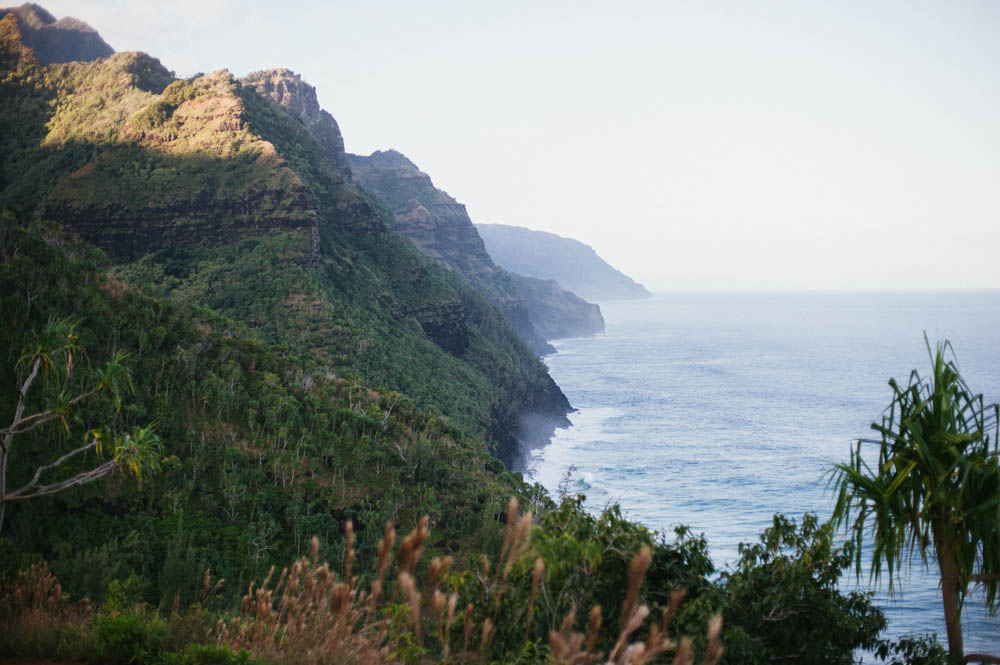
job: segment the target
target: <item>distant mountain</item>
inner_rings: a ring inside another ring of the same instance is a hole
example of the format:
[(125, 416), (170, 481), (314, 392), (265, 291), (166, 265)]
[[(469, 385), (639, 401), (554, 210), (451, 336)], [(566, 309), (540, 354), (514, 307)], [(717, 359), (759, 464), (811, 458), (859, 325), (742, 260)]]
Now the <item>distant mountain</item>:
[(17, 7), (0, 9), (0, 19), (9, 14), (13, 15), (17, 18), (24, 43), (33, 50), (38, 60), (46, 64), (63, 63), (75, 61), (87, 62), (111, 56), (115, 52), (100, 36), (96, 31), (83, 21), (70, 17), (64, 17), (58, 20), (42, 7), (33, 3), (26, 3)]
[(554, 280), (543, 280), (507, 272), (524, 297), (529, 316), (536, 330), (548, 340), (572, 337), (589, 336), (605, 331), (605, 324), (599, 305), (587, 302), (573, 293), (564, 289)]
[(542, 353), (553, 350), (545, 340), (564, 337), (593, 335), (604, 330), (604, 323), (598, 307), (579, 298), (556, 285), (536, 284), (505, 271), (492, 260), (468, 215), (465, 206), (433, 185), (431, 178), (400, 152), (391, 150), (375, 152), (369, 156), (347, 155), (355, 181), (386, 203), (393, 213), (397, 230), (412, 241), (426, 256), (461, 275), (506, 314), (514, 328), (531, 347)]
[(497, 224), (477, 224), (476, 227), (494, 261), (505, 269), (515, 273), (540, 279), (556, 279), (560, 285), (587, 300), (598, 302), (612, 300), (647, 298), (651, 295), (644, 287), (608, 264), (596, 254), (593, 248), (579, 241), (549, 233), (520, 227)]

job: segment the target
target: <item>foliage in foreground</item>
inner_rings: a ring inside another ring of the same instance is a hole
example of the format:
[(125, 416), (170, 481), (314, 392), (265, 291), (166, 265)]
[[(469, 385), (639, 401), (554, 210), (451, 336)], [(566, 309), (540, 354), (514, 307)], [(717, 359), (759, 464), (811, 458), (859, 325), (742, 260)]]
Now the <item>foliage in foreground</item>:
[[(484, 556), (476, 573), (482, 576), (483, 587), (468, 587), (463, 576), (452, 573), (452, 558), (434, 557), (427, 566), (421, 560), (430, 532), (426, 518), (395, 547), (396, 533), (388, 524), (378, 548), (377, 577), (365, 587), (354, 573), (355, 556), (353, 528), (347, 523), (342, 577), (319, 560), (320, 542), (313, 538), (311, 557), (298, 559), (271, 587), (271, 576), (258, 586), (252, 582), (236, 616), (224, 616), (213, 626), (199, 603), (182, 614), (175, 605), (167, 619), (136, 604), (126, 585), (117, 585), (96, 615), (87, 601), (72, 604), (44, 565), (37, 564), (18, 574), (0, 599), (0, 624), (4, 629), (0, 652), (16, 655), (46, 653), (117, 665), (136, 663), (240, 663), (253, 658), (295, 665), (343, 662), (583, 662), (642, 663), (666, 653), (674, 663), (692, 664), (695, 650), (692, 640), (677, 635), (676, 617), (683, 593), (673, 593), (669, 605), (652, 620), (641, 590), (652, 560), (651, 548), (644, 546), (628, 560), (626, 585), (616, 592), (622, 619), (602, 631), (607, 619), (600, 605), (593, 605), (584, 619), (578, 621), (575, 603), (548, 631), (532, 621), (533, 610), (542, 606), (549, 587), (544, 559), (536, 559), (528, 588), (523, 577), (510, 574), (530, 550), (531, 514), (519, 515), (517, 500), (511, 501), (499, 556), (493, 561)], [(723, 654), (719, 641), (721, 616), (709, 620), (701, 662), (714, 665)], [(507, 596), (528, 613), (515, 621), (498, 599)], [(204, 604), (214, 589), (206, 573), (201, 600)]]
[[(622, 518), (615, 508), (597, 517), (580, 511), (580, 498), (566, 500), (537, 524), (512, 501), (497, 555), (456, 560), (449, 556), (424, 557), (431, 533), (427, 518), (398, 543), (393, 525), (386, 525), (373, 562), (359, 566), (352, 526), (348, 522), (339, 571), (321, 560), (319, 539), (313, 539), (310, 556), (250, 587), (236, 610), (213, 599), (222, 582), (205, 575), (197, 602), (181, 613), (179, 593), (165, 615), (142, 603), (144, 583), (137, 577), (111, 584), (99, 613), (86, 602), (73, 605), (39, 564), (17, 576), (0, 606), (0, 655), (59, 655), (104, 663), (198, 663), (190, 658), (223, 658), (222, 665), (252, 658), (295, 665), (347, 662), (497, 662), (540, 663), (640, 662), (661, 653), (669, 661), (743, 663), (851, 663), (854, 648), (871, 646), (884, 621), (866, 595), (841, 596), (830, 583), (845, 567), (843, 551), (828, 557), (830, 528), (808, 515), (801, 528), (779, 516), (758, 545), (747, 545), (738, 571), (714, 584), (696, 572), (699, 565), (712, 566), (704, 557), (705, 540), (684, 534), (673, 544)], [(885, 655), (897, 655), (921, 652), (902, 642), (884, 645)], [(357, 575), (359, 567), (376, 570), (373, 579)]]
[[(365, 566), (370, 563), (385, 521), (409, 529), (425, 513), (436, 523), (431, 546), (443, 552), (487, 548), (499, 535), (498, 517), (511, 493), (527, 499), (528, 487), (493, 458), (482, 441), (465, 436), (443, 418), (419, 410), (403, 394), (374, 390), (355, 376), (332, 375), (309, 354), (256, 341), (241, 326), (197, 306), (149, 297), (107, 274), (104, 255), (46, 227), (24, 228), (0, 217), (0, 307), (8, 324), (0, 328), (0, 412), (9, 423), (19, 404), (19, 359), (51, 321), (74, 320), (73, 379), (28, 392), (24, 414), (43, 413), (64, 394), (84, 394), (96, 384), (92, 377), (116, 357), (131, 376), (133, 390), (122, 392), (120, 409), (107, 391), (76, 403), (65, 415), (14, 437), (7, 468), (8, 488), (29, 485), (37, 467), (85, 445), (95, 427), (104, 423), (111, 442), (154, 422), (163, 455), (159, 473), (144, 478), (141, 487), (121, 473), (55, 494), (9, 504), (0, 538), (0, 574), (10, 575), (34, 561), (47, 560), (70, 594), (101, 602), (110, 582), (135, 574), (149, 581), (142, 600), (169, 605), (178, 590), (185, 605), (196, 599), (199, 581), (190, 572), (209, 568), (231, 582), (221, 591), (228, 603), (237, 601), (239, 588), (304, 553), (313, 534), (322, 540), (325, 556), (339, 562), (344, 520), (353, 520)], [(60, 471), (50, 470), (49, 482), (59, 482), (102, 464), (93, 448), (68, 459)]]
[[(426, 513), (431, 525), (423, 545), (431, 557), (455, 560), (441, 575), (440, 589), (459, 594), (458, 609), (474, 605), (470, 619), (479, 631), (490, 621), (490, 659), (541, 663), (552, 657), (550, 633), (588, 635), (589, 608), (602, 606), (596, 648), (609, 654), (631, 609), (622, 605), (635, 555), (647, 547), (650, 556), (637, 602), (657, 617), (675, 604), (671, 638), (692, 635), (694, 651), (703, 652), (709, 618), (720, 611), (728, 617), (719, 638), (730, 648), (725, 662), (764, 662), (782, 652), (782, 631), (799, 615), (760, 623), (775, 603), (791, 603), (800, 596), (826, 603), (821, 616), (856, 618), (874, 610), (860, 600), (830, 591), (827, 551), (818, 528), (804, 531), (796, 554), (753, 558), (725, 583), (715, 582), (705, 540), (682, 530), (673, 542), (623, 518), (616, 506), (596, 516), (584, 511), (580, 497), (555, 506), (492, 458), (482, 442), (466, 437), (439, 417), (423, 413), (402, 395), (373, 391), (358, 379), (325, 374), (310, 355), (249, 339), (241, 326), (197, 306), (149, 297), (103, 272), (104, 256), (48, 229), (0, 225), (0, 301), (12, 324), (0, 330), (3, 380), (0, 407), (11, 414), (17, 403), (15, 366), (33, 331), (75, 312), (80, 378), (88, 367), (101, 368), (117, 349), (125, 352), (135, 387), (113, 419), (120, 432), (155, 421), (163, 446), (162, 469), (139, 486), (120, 475), (12, 507), (0, 538), (0, 575), (8, 579), (33, 562), (46, 560), (74, 600), (87, 597), (102, 608), (148, 603), (143, 625), (174, 621), (172, 609), (199, 603), (200, 574), (208, 568), (227, 581), (203, 608), (216, 618), (239, 606), (240, 591), (275, 567), (291, 566), (317, 536), (321, 557), (342, 571), (347, 559), (343, 524), (353, 523), (355, 589), (368, 588), (378, 576), (379, 544), (385, 522), (407, 531)], [(104, 400), (80, 405), (66, 424), (25, 433), (13, 454), (10, 472), (22, 483), (40, 450), (72, 450), (91, 427), (116, 410)], [(479, 554), (503, 548), (504, 497), (516, 494), (540, 516), (526, 539), (519, 538), (516, 556), (485, 566)], [(869, 636), (858, 633), (853, 647), (833, 632), (809, 634), (817, 652), (847, 654)], [(421, 628), (421, 640), (404, 643), (422, 658), (444, 650), (432, 624)], [(786, 569), (782, 598), (753, 590)], [(415, 587), (433, 613), (434, 593)], [(431, 574), (421, 563), (412, 579)], [(564, 618), (575, 611), (576, 620), (563, 629)], [(92, 637), (96, 619), (81, 630)], [(401, 589), (391, 600), (403, 605)]]
[[(926, 380), (914, 369), (905, 388), (890, 379), (894, 396), (881, 422), (871, 425), (881, 439), (859, 441), (849, 464), (836, 465), (834, 472), (839, 495), (834, 513), (835, 522), (848, 524), (856, 543), (855, 562), (860, 575), (862, 538), (872, 539), (871, 576), (879, 578), (885, 565), (891, 591), (904, 554), (908, 555), (917, 549), (926, 565), (929, 549), (936, 555), (940, 575), (950, 662), (959, 664), (965, 660), (960, 611), (972, 580), (984, 585), (987, 609), (994, 615), (1000, 607), (1000, 463), (997, 438), (1000, 433), (1000, 405), (985, 405), (982, 394), (975, 394), (962, 379), (949, 344), (939, 343), (934, 353), (927, 342), (933, 373)], [(872, 466), (860, 447), (864, 442), (878, 445), (878, 462)]]

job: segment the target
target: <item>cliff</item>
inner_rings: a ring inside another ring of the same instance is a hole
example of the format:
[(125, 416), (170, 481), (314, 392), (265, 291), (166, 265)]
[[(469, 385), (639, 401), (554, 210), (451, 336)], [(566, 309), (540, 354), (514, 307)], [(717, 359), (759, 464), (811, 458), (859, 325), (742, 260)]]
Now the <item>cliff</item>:
[(41, 62), (49, 64), (76, 61), (90, 61), (111, 56), (115, 52), (100, 36), (96, 31), (83, 21), (70, 17), (64, 17), (58, 20), (39, 5), (31, 3), (25, 3), (17, 7), (9, 8), (0, 8), (0, 19), (8, 15), (14, 16), (18, 21), (25, 44), (33, 50), (35, 55)]
[(598, 308), (562, 290), (524, 288), (527, 283), (496, 265), (488, 253), (464, 206), (433, 184), (431, 178), (401, 153), (390, 150), (376, 152), (368, 156), (347, 155), (355, 181), (384, 201), (393, 213), (396, 229), (411, 241), (425, 256), (461, 275), (500, 309), (525, 341), (542, 354), (553, 350), (544, 340), (560, 337), (590, 335), (603, 331), (603, 321)]
[(431, 263), (391, 228), (393, 221), (347, 178), (341, 139), (333, 117), (318, 110), (314, 89), (286, 69), (261, 72), (241, 82), (225, 70), (179, 81), (154, 58), (142, 53), (119, 53), (97, 61), (46, 65), (35, 57), (14, 15), (0, 20), (0, 58), (5, 70), (0, 85), (0, 146), (6, 156), (0, 170), (0, 206), (12, 206), (57, 223), (104, 249), (115, 264), (115, 275), (150, 294), (202, 305), (236, 322), (260, 340), (309, 354), (326, 372), (341, 376), (357, 374), (377, 386), (407, 395), (419, 408), (433, 408), (466, 433), (488, 439), (495, 453), (509, 463), (516, 458), (521, 414), (540, 412), (561, 423), (570, 406), (537, 357), (519, 339), (506, 320), (458, 275)]
[(543, 280), (554, 279), (563, 287), (587, 300), (597, 302), (611, 300), (645, 298), (651, 295), (645, 288), (605, 262), (591, 247), (578, 241), (553, 234), (519, 227), (496, 224), (480, 224), (476, 227), (491, 257), (500, 265), (511, 272)]
[(285, 68), (278, 68), (253, 73), (243, 78), (242, 82), (297, 115), (323, 147), (326, 156), (335, 169), (348, 180), (352, 177), (347, 162), (343, 138), (338, 124), (330, 113), (320, 108), (315, 88), (302, 80), (301, 76)]
[(509, 273), (525, 299), (529, 315), (537, 330), (548, 339), (591, 336), (604, 332), (605, 324), (599, 306), (585, 301), (575, 294), (564, 289), (554, 280), (541, 280)]

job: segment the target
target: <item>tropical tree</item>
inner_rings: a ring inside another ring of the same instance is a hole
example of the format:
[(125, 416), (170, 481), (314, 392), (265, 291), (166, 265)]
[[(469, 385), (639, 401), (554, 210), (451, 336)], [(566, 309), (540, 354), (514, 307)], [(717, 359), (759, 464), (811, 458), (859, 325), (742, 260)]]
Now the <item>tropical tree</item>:
[[(31, 336), (15, 368), (17, 380), (17, 402), (10, 424), (0, 430), (0, 532), (2, 528), (7, 504), (48, 495), (97, 480), (117, 469), (124, 469), (140, 479), (143, 472), (156, 469), (159, 461), (160, 442), (152, 426), (134, 427), (123, 434), (115, 434), (111, 420), (99, 420), (85, 432), (83, 444), (36, 468), (28, 481), (16, 489), (8, 491), (8, 468), (16, 437), (51, 424), (59, 425), (66, 433), (70, 433), (70, 420), (83, 406), (96, 400), (103, 401), (116, 416), (121, 408), (123, 395), (134, 390), (130, 374), (124, 363), (127, 354), (116, 351), (102, 368), (91, 374), (82, 388), (74, 379), (82, 351), (75, 332), (75, 322), (70, 319), (51, 319), (42, 329)], [(71, 460), (91, 450), (97, 454), (98, 464), (86, 469), (58, 480), (42, 483), (42, 474), (57, 473)], [(33, 398), (36, 393), (44, 393), (44, 397)], [(110, 455), (104, 458), (106, 448), (110, 448)], [(41, 383), (42, 389), (33, 391)]]
[[(831, 473), (838, 492), (833, 521), (854, 532), (856, 569), (860, 576), (863, 540), (870, 539), (871, 577), (877, 580), (887, 569), (890, 594), (904, 558), (918, 550), (926, 567), (931, 549), (939, 567), (950, 663), (965, 661), (960, 612), (971, 582), (983, 584), (987, 609), (994, 615), (998, 608), (997, 590), (1000, 585), (1000, 469), (997, 446), (999, 406), (984, 404), (983, 396), (972, 392), (960, 375), (950, 342), (938, 343), (934, 353), (926, 341), (934, 372), (925, 379), (914, 369), (905, 388), (890, 379), (894, 397), (879, 423), (871, 424), (880, 438), (859, 440), (848, 464), (837, 464)], [(873, 455), (862, 450), (862, 444), (878, 444), (877, 464), (870, 465)]]

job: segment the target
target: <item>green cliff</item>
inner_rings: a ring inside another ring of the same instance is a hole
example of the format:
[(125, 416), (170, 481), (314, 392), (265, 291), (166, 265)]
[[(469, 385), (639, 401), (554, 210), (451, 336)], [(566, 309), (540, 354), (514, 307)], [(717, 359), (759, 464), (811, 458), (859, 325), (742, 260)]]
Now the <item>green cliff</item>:
[(202, 304), (238, 322), (261, 341), (311, 353), (336, 375), (359, 374), (374, 385), (409, 395), (419, 407), (436, 409), (468, 434), (485, 437), (504, 460), (515, 459), (520, 415), (538, 412), (561, 423), (570, 406), (539, 360), (519, 339), (502, 316), (459, 276), (430, 262), (390, 228), (385, 211), (345, 177), (344, 163), (337, 161), (339, 131), (330, 116), (317, 113), (313, 125), (258, 88), (277, 90), (274, 80), (301, 83), (289, 73), (242, 82), (224, 71), (179, 81), (155, 59), (140, 53), (120, 53), (94, 62), (45, 65), (32, 56), (14, 15), (0, 20), (0, 59), (4, 65), (0, 122), (2, 148), (7, 156), (0, 177), (0, 205), (11, 206), (56, 222), (105, 250), (115, 264), (114, 274), (153, 295)]
[(355, 181), (385, 201), (394, 214), (396, 228), (429, 258), (463, 276), (505, 314), (523, 339), (540, 352), (550, 352), (552, 348), (543, 341), (560, 337), (587, 336), (604, 331), (604, 323), (598, 308), (562, 290), (545, 289), (506, 271), (493, 262), (462, 204), (432, 184), (432, 179), (401, 153), (391, 150), (376, 152), (368, 156), (347, 155)]

